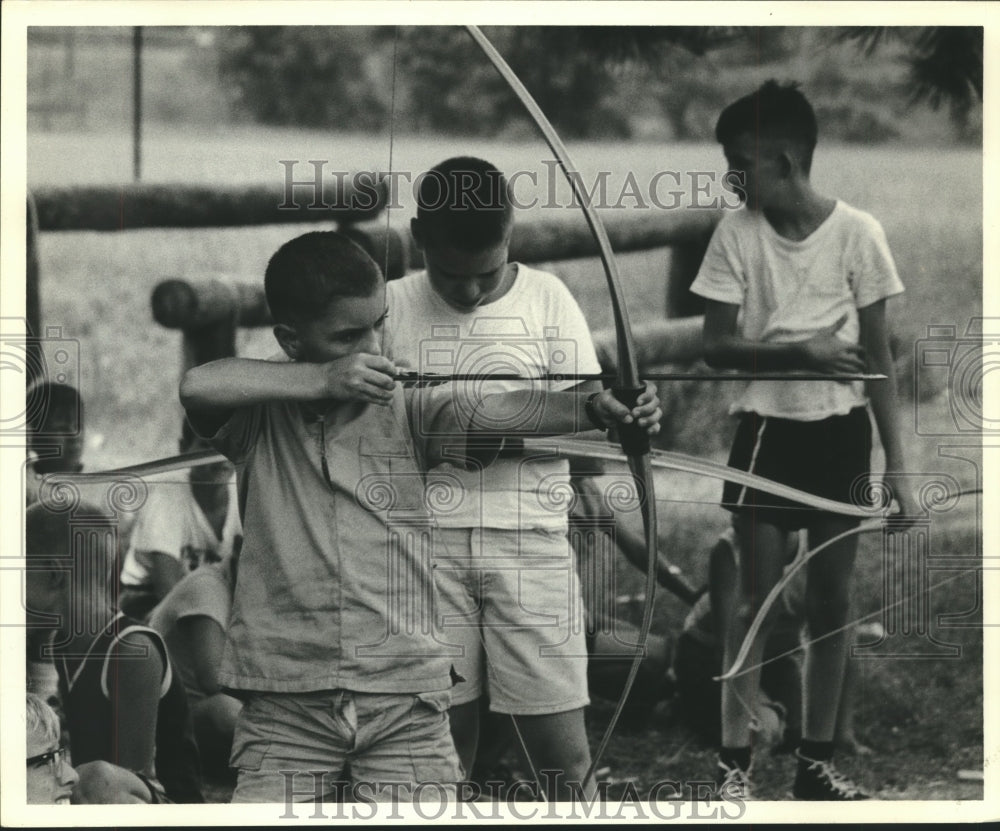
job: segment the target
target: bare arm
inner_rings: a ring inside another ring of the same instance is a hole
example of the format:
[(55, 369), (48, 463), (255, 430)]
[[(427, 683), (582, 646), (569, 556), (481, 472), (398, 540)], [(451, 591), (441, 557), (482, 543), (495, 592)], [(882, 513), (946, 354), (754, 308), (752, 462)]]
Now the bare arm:
[(705, 360), (712, 367), (766, 372), (770, 371), (803, 370), (832, 373), (864, 372), (863, 352), (861, 347), (838, 338), (835, 333), (846, 323), (846, 315), (807, 340), (787, 343), (768, 343), (749, 340), (740, 335), (737, 327), (738, 305), (707, 300), (703, 334)]
[(913, 516), (916, 512), (916, 506), (905, 478), (907, 466), (899, 428), (899, 401), (895, 369), (890, 347), (885, 312), (885, 299), (858, 310), (862, 344), (868, 357), (868, 371), (887, 375), (886, 380), (867, 382), (866, 391), (885, 454), (886, 469), (884, 479), (900, 506), (902, 516)]
[[(540, 401), (538, 390), (519, 390), (483, 396), (468, 420), (462, 420), (448, 436), (432, 435), (427, 440), (426, 461), (431, 468), (445, 461), (472, 459), (482, 465), (491, 463), (503, 447), (514, 445), (524, 436), (552, 436), (594, 431), (595, 427), (585, 409), (590, 394), (573, 390), (543, 393)], [(598, 420), (608, 428), (616, 423), (629, 424), (636, 423), (650, 435), (657, 434), (662, 413), (654, 384), (647, 383), (645, 391), (631, 410), (616, 399), (610, 389), (600, 391), (594, 401), (592, 408)], [(442, 424), (437, 424), (434, 430), (441, 430)]]
[(150, 790), (140, 778), (130, 771), (103, 760), (97, 760), (74, 766), (79, 776), (79, 781), (73, 792), (71, 801), (75, 804), (149, 804), (151, 800)]
[(395, 365), (384, 357), (359, 352), (329, 363), (284, 362), (236, 358), (227, 358), (194, 367), (185, 373), (180, 386), (181, 403), (200, 432), (211, 434), (228, 421), (234, 409), (270, 401), (314, 401), (324, 399), (355, 400), (384, 405), (390, 401), (395, 382), (392, 377)]
[[(113, 709), (115, 724), (112, 728), (121, 739), (117, 745), (119, 753), (115, 763), (127, 769), (153, 776), (154, 772), (155, 741), (160, 690), (165, 668), (160, 652), (147, 634), (133, 633), (125, 637), (133, 648), (123, 647), (123, 655), (109, 667), (108, 680), (109, 694), (117, 705)], [(146, 654), (140, 657), (131, 654), (135, 646), (145, 647)]]
[(164, 598), (169, 592), (183, 577), (185, 573), (183, 565), (180, 560), (161, 551), (136, 550), (135, 554), (136, 560), (147, 569), (148, 583), (158, 602)]
[[(469, 434), (484, 433), (488, 434), (529, 432), (533, 435), (544, 436), (562, 435), (595, 429), (585, 407), (591, 393), (573, 390), (545, 393), (540, 414), (536, 411), (538, 391), (519, 390), (485, 396), (476, 410), (468, 427)], [(593, 412), (607, 428), (617, 423), (628, 424), (636, 423), (651, 435), (658, 433), (662, 412), (654, 384), (647, 382), (645, 391), (640, 396), (635, 407), (630, 409), (615, 398), (611, 389), (601, 390), (594, 399)]]
[(207, 695), (213, 695), (221, 691), (218, 681), (218, 673), (225, 640), (225, 632), (218, 622), (204, 614), (181, 618), (177, 623), (177, 630), (180, 636), (182, 647), (190, 655), (198, 686)]

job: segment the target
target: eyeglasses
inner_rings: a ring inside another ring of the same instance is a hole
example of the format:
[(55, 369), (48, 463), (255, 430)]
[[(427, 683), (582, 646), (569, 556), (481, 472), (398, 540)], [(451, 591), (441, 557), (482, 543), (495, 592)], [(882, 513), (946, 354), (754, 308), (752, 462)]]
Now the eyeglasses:
[(26, 758), (26, 766), (40, 766), (47, 763), (51, 768), (56, 769), (60, 768), (65, 762), (68, 756), (68, 748), (65, 746), (61, 746), (49, 752)]

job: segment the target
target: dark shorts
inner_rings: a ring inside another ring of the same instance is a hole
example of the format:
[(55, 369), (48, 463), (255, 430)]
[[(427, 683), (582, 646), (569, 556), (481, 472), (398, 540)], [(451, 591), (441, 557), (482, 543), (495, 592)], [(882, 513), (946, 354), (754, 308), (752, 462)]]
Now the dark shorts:
[[(858, 407), (847, 414), (816, 421), (796, 421), (747, 413), (741, 415), (728, 464), (732, 467), (759, 475), (797, 489), (836, 501), (857, 504), (866, 491), (872, 446), (872, 429), (866, 408)], [(757, 522), (765, 522), (790, 530), (807, 527), (823, 513), (796, 502), (727, 481), (723, 493), (723, 507)]]

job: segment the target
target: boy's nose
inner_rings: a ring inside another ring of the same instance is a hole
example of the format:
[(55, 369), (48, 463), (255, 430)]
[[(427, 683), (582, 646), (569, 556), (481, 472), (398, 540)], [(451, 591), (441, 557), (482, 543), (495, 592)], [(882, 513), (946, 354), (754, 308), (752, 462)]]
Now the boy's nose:
[(79, 782), (79, 775), (68, 759), (62, 762), (61, 781), (63, 785), (73, 787)]

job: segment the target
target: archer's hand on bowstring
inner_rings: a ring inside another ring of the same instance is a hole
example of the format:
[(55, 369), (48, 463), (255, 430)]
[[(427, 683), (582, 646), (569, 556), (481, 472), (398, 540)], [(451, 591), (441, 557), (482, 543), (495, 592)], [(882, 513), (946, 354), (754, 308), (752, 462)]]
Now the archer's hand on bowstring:
[(325, 397), (340, 400), (353, 400), (385, 406), (390, 405), (396, 384), (394, 377), (396, 366), (391, 360), (379, 355), (364, 353), (357, 353), (322, 364), (325, 380)]

